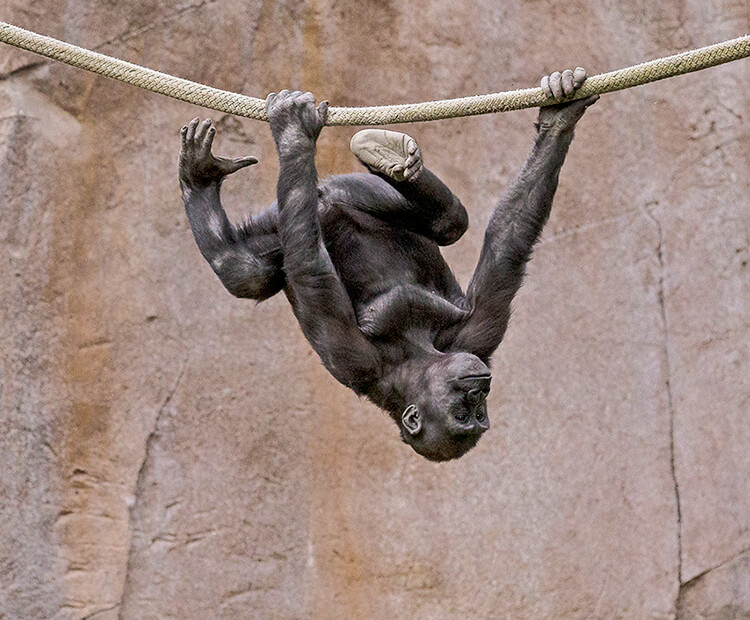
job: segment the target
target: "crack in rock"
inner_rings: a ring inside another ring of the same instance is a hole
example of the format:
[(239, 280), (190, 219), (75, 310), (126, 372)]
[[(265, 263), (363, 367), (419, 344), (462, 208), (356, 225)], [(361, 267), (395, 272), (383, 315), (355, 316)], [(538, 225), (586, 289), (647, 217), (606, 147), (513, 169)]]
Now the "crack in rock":
[(159, 425), (167, 408), (180, 386), (190, 359), (186, 357), (171, 389), (162, 403), (155, 417), (153, 428), (146, 440), (145, 445), (144, 456), (139, 469), (136, 480), (133, 503), (129, 510), (130, 544), (128, 551), (125, 575), (121, 597), (119, 603), (113, 607), (121, 609), (117, 617), (122, 618), (122, 612), (128, 591), (130, 575), (132, 568), (134, 549), (135, 529), (134, 525), (136, 511), (139, 506), (139, 499), (142, 495), (148, 470), (148, 466), (151, 459), (153, 446), (159, 435)]
[[(187, 13), (193, 12), (210, 5), (214, 4), (219, 0), (202, 0), (198, 2), (179, 7), (170, 13), (166, 14), (160, 19), (135, 29), (126, 31), (97, 44), (90, 48), (93, 51), (99, 51), (109, 46), (125, 42), (133, 38), (151, 31), (160, 26), (164, 26), (169, 24), (176, 19), (181, 17)], [(25, 64), (6, 73), (0, 73), (0, 81), (13, 77), (26, 74), (31, 72), (37, 68), (55, 63), (56, 61), (49, 59), (45, 59)]]
[(81, 620), (88, 620), (96, 617), (104, 613), (117, 609), (121, 605), (117, 604), (112, 605), (95, 611), (81, 618)]
[(669, 325), (665, 302), (665, 292), (666, 266), (664, 258), (664, 232), (660, 220), (647, 207), (658, 205), (658, 201), (653, 201), (642, 207), (643, 214), (654, 223), (658, 236), (658, 244), (656, 248), (656, 258), (659, 269), (657, 294), (661, 321), (664, 335), (663, 344), (665, 364), (665, 384), (669, 421), (670, 472), (674, 490), (676, 509), (677, 533), (677, 553), (678, 587), (674, 605), (676, 610), (679, 599), (682, 580), (682, 510), (679, 486), (676, 472), (675, 457), (675, 414), (671, 381), (672, 373), (671, 369), (672, 363), (670, 352), (671, 348)]
[(687, 581), (682, 583), (680, 589), (682, 594), (684, 590), (696, 584), (700, 580), (710, 573), (731, 563), (738, 559), (745, 554), (750, 552), (750, 547), (741, 550), (729, 558), (718, 563), (704, 570)]
[(199, 2), (179, 7), (174, 11), (163, 16), (158, 22), (154, 21), (141, 27), (126, 31), (98, 44), (91, 49), (98, 51), (105, 47), (115, 44), (125, 42), (130, 39), (155, 29), (159, 26), (163, 26), (168, 24), (187, 13), (199, 10), (205, 6), (213, 4), (219, 0), (202, 0)]
[[(750, 547), (747, 547), (728, 558), (706, 569), (680, 585), (679, 591), (676, 604), (676, 618), (694, 617), (695, 610), (690, 610), (690, 604), (687, 595), (691, 589), (699, 585), (701, 581), (715, 571), (725, 567), (739, 560), (747, 554), (750, 554)], [(740, 616), (731, 615), (732, 618)], [(730, 615), (725, 616), (730, 618)]]
[(32, 72), (36, 69), (49, 63), (51, 61), (45, 60), (41, 60), (37, 61), (31, 61), (5, 73), (0, 73), (0, 82), (11, 78), (25, 75)]

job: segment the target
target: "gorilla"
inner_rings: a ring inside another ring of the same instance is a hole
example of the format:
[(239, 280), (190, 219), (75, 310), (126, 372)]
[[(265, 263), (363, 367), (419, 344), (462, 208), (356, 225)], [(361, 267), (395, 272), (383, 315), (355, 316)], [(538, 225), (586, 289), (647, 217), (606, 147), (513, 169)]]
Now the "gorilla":
[(465, 294), (438, 249), (456, 242), (468, 228), (468, 214), (460, 201), (434, 173), (425, 167), (418, 143), (406, 134), (380, 129), (366, 129), (355, 134), (349, 147), (368, 172), (332, 176), (319, 183), (315, 163), (316, 142), (326, 119), (327, 102), (317, 105), (311, 93), (282, 91), (267, 98), (267, 112), (280, 163), (276, 202), (238, 227), (229, 221), (219, 199), (223, 178), (258, 161), (253, 157), (229, 159), (211, 155), (215, 129), (210, 120), (195, 119), (182, 128), (178, 175), (187, 216), (198, 247), (227, 290), (237, 297), (264, 300), (283, 290), (307, 339), (333, 377), (388, 412), (400, 428), (401, 438), (419, 454), (433, 461), (453, 460), (470, 450), (490, 425), (485, 401), (490, 388), (490, 356), (500, 343), (508, 325), (511, 302), (520, 285), (533, 248), (548, 218), (559, 175), (578, 120), (598, 96), (566, 102), (586, 78), (581, 67), (543, 77), (542, 88), (559, 103), (540, 109), (533, 148), (521, 170), (498, 203), (488, 225), (478, 264)]

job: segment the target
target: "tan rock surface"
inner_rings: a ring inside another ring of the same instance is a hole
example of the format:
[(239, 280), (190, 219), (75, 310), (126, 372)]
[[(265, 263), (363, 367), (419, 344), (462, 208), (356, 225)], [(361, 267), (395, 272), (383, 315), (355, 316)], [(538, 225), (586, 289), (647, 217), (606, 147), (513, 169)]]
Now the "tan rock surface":
[[(223, 196), (234, 218), (271, 202), (278, 170), (268, 126), (199, 109), (1, 46), (0, 51), (0, 253), (5, 265), (0, 278), (0, 618), (439, 618), (740, 617), (749, 614), (747, 550), (750, 545), (750, 256), (750, 60), (604, 97), (584, 118), (563, 172), (553, 215), (517, 302), (506, 342), (495, 357), (491, 431), (468, 457), (440, 466), (422, 461), (400, 442), (390, 420), (329, 377), (303, 338), (282, 296), (257, 306), (228, 296), (197, 252), (182, 210), (175, 174), (179, 126), (194, 116), (211, 114), (219, 126), (218, 149), (228, 156), (257, 155), (262, 163), (226, 182)], [(10, 2), (3, 20), (170, 73), (257, 96), (286, 87), (308, 89), (340, 106), (433, 99), (533, 85), (544, 72), (580, 64), (597, 73), (749, 32), (750, 18), (745, 0), (584, 1), (445, 2), (187, 2)], [(471, 230), (445, 253), (464, 284), (472, 272), (493, 203), (521, 165), (532, 139), (534, 111), (410, 126), (432, 168), (462, 197), (470, 212)], [(321, 175), (357, 169), (346, 145), (355, 128), (324, 129), (317, 158)]]
[(727, 561), (712, 567), (695, 577), (683, 587), (677, 608), (679, 616), (686, 619), (695, 619), (717, 620), (729, 618), (746, 618), (750, 607), (750, 554), (746, 551)]

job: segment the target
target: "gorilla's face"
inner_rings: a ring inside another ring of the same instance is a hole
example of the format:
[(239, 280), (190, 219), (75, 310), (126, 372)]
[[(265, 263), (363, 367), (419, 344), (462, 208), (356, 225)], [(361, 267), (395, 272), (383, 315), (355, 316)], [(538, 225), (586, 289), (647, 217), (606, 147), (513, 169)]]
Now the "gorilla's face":
[(402, 437), (420, 454), (430, 460), (443, 461), (460, 457), (473, 447), (490, 425), (486, 407), (486, 398), (490, 388), (491, 376), (489, 368), (476, 356), (463, 352), (442, 355), (425, 366), (411, 386), (410, 402), (401, 416)]

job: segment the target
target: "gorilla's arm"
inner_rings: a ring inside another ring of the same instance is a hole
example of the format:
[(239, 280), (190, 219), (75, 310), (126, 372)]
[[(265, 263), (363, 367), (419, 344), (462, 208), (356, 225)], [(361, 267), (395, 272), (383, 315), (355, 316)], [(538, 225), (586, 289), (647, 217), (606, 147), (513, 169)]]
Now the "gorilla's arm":
[(199, 124), (199, 119), (195, 118), (181, 130), (182, 144), (179, 159), (179, 176), (184, 204), (193, 235), (202, 254), (229, 292), (235, 296), (263, 300), (281, 290), (284, 282), (276, 226), (276, 215), (274, 209), (267, 210), (250, 219), (241, 227), (237, 227), (228, 220), (220, 199), (220, 186), (225, 177), (244, 167), (257, 163), (257, 159), (253, 157), (230, 159), (214, 156), (211, 151), (215, 130), (209, 118)]
[(316, 139), (325, 121), (326, 104), (316, 107), (312, 94), (283, 91), (277, 95), (270, 95), (268, 99), (268, 116), (279, 156), (280, 168), (277, 195), (279, 210), (279, 233), (283, 254), (288, 296), (304, 334), (333, 376), (359, 394), (365, 394), (380, 376), (381, 362), (376, 348), (367, 340), (359, 329), (351, 301), (336, 272), (323, 242), (318, 217), (317, 173), (314, 161)]
[(440, 344), (448, 350), (472, 352), (486, 363), (503, 338), (509, 321), (511, 301), (521, 285), (526, 263), (549, 215), (561, 168), (572, 139), (575, 125), (585, 110), (597, 98), (590, 98), (541, 109), (537, 135), (531, 153), (519, 174), (503, 196), (490, 221), (477, 267), (468, 288), (466, 299), (470, 315), (466, 320), (442, 335)]

